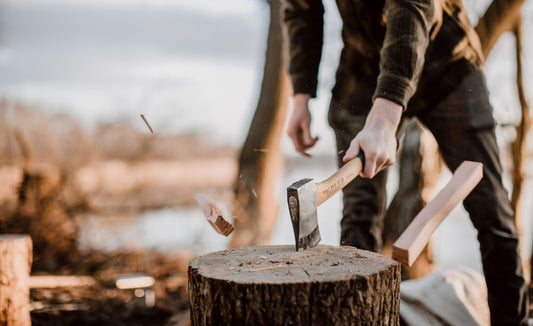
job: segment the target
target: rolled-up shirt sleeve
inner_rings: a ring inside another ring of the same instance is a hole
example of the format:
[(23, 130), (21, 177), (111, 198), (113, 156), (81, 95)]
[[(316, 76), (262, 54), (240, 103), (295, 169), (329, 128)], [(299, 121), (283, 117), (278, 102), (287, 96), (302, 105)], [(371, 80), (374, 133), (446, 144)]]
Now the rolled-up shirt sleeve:
[(385, 98), (402, 105), (404, 109), (416, 90), (423, 69), (426, 50), (430, 40), (430, 32), (435, 10), (433, 0), (387, 0), (385, 5), (386, 33), (380, 56), (380, 71), (375, 92), (373, 98)]
[(282, 10), (283, 22), (288, 40), (288, 61), (288, 71), (291, 78), (294, 93), (304, 93), (316, 97), (318, 78), (318, 73), (322, 50), (323, 38), (323, 20), (324, 8), (321, 0), (284, 0)]

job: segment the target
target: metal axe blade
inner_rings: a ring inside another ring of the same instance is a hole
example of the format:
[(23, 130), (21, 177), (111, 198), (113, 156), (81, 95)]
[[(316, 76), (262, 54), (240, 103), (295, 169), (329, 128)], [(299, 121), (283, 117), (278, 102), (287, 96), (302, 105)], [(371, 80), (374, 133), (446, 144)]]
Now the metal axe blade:
[(296, 251), (298, 251), (301, 246), (304, 250), (308, 247), (313, 247), (317, 245), (321, 239), (318, 225), (316, 207), (316, 185), (313, 181), (313, 179), (306, 178), (296, 182), (287, 188), (287, 199), (296, 241)]
[(327, 179), (319, 183), (315, 183), (313, 179), (303, 179), (296, 182), (287, 188), (287, 199), (296, 241), (296, 250), (298, 251), (300, 247), (304, 249), (316, 246), (321, 239), (318, 226), (317, 213), (317, 207), (347, 185), (350, 182), (362, 171), (364, 163), (364, 157), (362, 153), (355, 158), (347, 163)]

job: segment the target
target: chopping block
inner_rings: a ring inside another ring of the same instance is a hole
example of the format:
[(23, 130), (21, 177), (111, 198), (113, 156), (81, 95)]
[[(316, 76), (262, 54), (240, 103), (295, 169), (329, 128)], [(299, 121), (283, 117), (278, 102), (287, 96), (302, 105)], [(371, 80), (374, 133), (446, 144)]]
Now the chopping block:
[(188, 272), (191, 325), (375, 325), (399, 325), (400, 264), (387, 256), (351, 247), (340, 247), (321, 245), (304, 251), (295, 252), (293, 246), (264, 246), (246, 247), (215, 252), (200, 256), (189, 264)]

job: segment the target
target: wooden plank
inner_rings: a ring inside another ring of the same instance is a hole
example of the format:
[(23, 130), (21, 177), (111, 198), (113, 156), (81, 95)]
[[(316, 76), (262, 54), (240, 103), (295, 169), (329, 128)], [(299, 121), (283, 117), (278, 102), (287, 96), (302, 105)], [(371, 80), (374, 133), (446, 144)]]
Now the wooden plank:
[(393, 246), (392, 258), (403, 264), (410, 266), (412, 265), (431, 237), (433, 233), (440, 224), (459, 202), (464, 200), (481, 180), (483, 175), (483, 169), (482, 164), (477, 162), (464, 161), (456, 170), (453, 176), (446, 186), (440, 191), (434, 199), (423, 208), (397, 240)]

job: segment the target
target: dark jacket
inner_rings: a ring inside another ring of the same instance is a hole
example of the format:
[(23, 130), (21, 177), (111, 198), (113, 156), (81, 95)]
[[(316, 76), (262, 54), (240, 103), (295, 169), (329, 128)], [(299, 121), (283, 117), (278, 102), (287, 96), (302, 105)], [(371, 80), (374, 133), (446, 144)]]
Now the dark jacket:
[[(345, 107), (369, 107), (375, 97), (383, 97), (402, 105), (418, 111), (439, 101), (455, 87), (469, 73), (482, 67), (483, 59), (477, 35), (471, 26), (461, 0), (336, 0), (343, 23), (342, 36), (344, 44), (336, 77), (336, 84), (333, 90), (333, 99)], [(293, 85), (294, 93), (304, 93), (316, 96), (318, 70), (323, 42), (323, 18), (324, 8), (321, 0), (284, 0), (284, 21), (289, 39), (289, 71)]]

